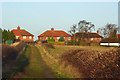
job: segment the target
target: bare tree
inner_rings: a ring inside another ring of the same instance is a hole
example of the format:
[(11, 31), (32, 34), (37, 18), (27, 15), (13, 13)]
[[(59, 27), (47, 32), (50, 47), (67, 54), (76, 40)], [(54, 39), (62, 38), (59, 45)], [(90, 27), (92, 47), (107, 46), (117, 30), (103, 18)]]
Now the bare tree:
[[(82, 39), (83, 41), (83, 36), (84, 32), (87, 32), (85, 31), (90, 32), (93, 30), (95, 30), (95, 25), (90, 22), (85, 21), (87, 20), (83, 20), (79, 22), (78, 25), (78, 32), (81, 33), (82, 33), (81, 41)], [(89, 39), (89, 34), (88, 37)]]
[(77, 28), (76, 25), (73, 25), (70, 29), (70, 31), (68, 31), (73, 37), (73, 45), (75, 45), (75, 33), (77, 32)]
[(104, 36), (106, 38), (110, 37), (112, 34), (110, 34), (114, 32), (115, 29), (117, 33), (117, 30), (119, 33), (120, 29), (119, 26), (118, 28), (116, 24), (106, 24), (106, 26), (101, 28), (99, 28), (99, 30), (100, 34)]

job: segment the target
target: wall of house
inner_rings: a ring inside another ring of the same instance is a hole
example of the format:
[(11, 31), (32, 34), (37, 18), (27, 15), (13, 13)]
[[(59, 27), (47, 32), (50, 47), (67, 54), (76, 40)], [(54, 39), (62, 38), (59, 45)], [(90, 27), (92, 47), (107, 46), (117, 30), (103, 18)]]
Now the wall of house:
[(26, 39), (23, 38), (23, 36), (20, 36), (20, 40), (32, 40), (33, 41), (34, 40), (34, 36), (31, 36), (32, 38), (31, 39), (29, 38), (30, 36), (26, 36)]
[[(47, 39), (44, 37), (38, 37), (38, 40), (41, 41), (48, 40), (48, 36)], [(71, 41), (71, 36), (69, 40), (68, 37), (64, 37), (66, 41)], [(58, 40), (57, 37), (53, 37), (54, 40), (57, 41), (60, 39), (60, 36)]]
[(101, 38), (92, 38), (94, 39), (90, 38), (89, 39), (90, 41), (99, 42), (104, 38), (99, 39)]
[[(87, 42), (95, 41), (93, 42), (99, 42), (104, 38), (99, 39), (101, 38), (91, 38), (84, 40)], [(78, 39), (75, 40), (78, 41)]]

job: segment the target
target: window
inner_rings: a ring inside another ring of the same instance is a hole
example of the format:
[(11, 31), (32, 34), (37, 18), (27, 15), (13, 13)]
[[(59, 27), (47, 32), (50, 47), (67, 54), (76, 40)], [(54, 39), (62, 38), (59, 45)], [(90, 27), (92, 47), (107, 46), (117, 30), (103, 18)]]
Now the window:
[(29, 36), (29, 39), (32, 39), (32, 36)]
[(97, 40), (97, 38), (94, 39)]
[(101, 38), (98, 39), (101, 40)]
[(86, 40), (86, 38), (83, 39)]
[(93, 38), (90, 39), (93, 40)]
[(70, 37), (67, 38), (70, 40)]
[(47, 37), (44, 38), (47, 39)]
[(16, 39), (19, 39), (19, 36), (16, 36)]
[(60, 39), (60, 37), (57, 37), (57, 39)]
[(26, 36), (23, 36), (23, 39), (26, 39)]

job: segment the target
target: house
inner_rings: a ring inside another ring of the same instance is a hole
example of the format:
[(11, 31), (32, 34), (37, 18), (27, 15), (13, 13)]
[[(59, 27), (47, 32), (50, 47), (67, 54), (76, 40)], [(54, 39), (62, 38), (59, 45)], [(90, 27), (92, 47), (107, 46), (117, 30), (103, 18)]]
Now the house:
[(120, 39), (120, 34), (116, 34), (116, 37)]
[(14, 35), (15, 35), (15, 39), (18, 40), (26, 40), (24, 41), (28, 40), (33, 41), (34, 39), (34, 35), (23, 29), (20, 29), (19, 25), (17, 28), (17, 29), (10, 30), (13, 31)]
[[(92, 41), (96, 42), (100, 42), (103, 38), (103, 37), (99, 35), (99, 30), (97, 30), (97, 33), (90, 33), (86, 31), (87, 32), (81, 33), (76, 33), (75, 36), (77, 42), (81, 37), (82, 39), (83, 37), (84, 41), (88, 42)], [(73, 38), (73, 37), (72, 36), (72, 38)]]
[(64, 37), (65, 41), (70, 41), (71, 39), (71, 35), (70, 35), (67, 33), (61, 30), (54, 30), (54, 28), (51, 28), (51, 30), (48, 30), (38, 36), (38, 40), (41, 41), (48, 40), (48, 36), (49, 37), (51, 38), (53, 35), (53, 39), (56, 41), (58, 41), (62, 35)]

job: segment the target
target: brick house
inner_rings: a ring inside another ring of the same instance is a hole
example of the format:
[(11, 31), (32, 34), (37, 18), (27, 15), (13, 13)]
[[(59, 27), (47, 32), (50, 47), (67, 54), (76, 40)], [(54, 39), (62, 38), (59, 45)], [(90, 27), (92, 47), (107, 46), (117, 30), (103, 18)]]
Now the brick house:
[(120, 34), (116, 34), (117, 38), (119, 38), (120, 40)]
[(51, 38), (53, 35), (54, 40), (57, 41), (59, 40), (61, 36), (63, 36), (65, 40), (66, 41), (70, 41), (71, 39), (71, 35), (69, 35), (69, 34), (65, 32), (60, 30), (58, 31), (59, 30), (54, 30), (54, 28), (51, 28), (51, 30), (48, 30), (38, 36), (38, 40), (41, 41), (48, 40), (48, 36), (49, 37)]
[(75, 34), (76, 40), (77, 41), (81, 38), (82, 38), (83, 35), (84, 41), (88, 42), (92, 41), (96, 42), (100, 42), (103, 38), (103, 37), (99, 35), (99, 31), (97, 29), (97, 33), (90, 33), (86, 31), (87, 32), (81, 33), (77, 33)]
[(20, 29), (19, 25), (17, 28), (17, 29), (10, 30), (13, 31), (14, 35), (15, 35), (15, 39), (18, 40), (26, 40), (29, 41), (27, 40), (33, 41), (34, 39), (34, 35), (33, 35), (27, 31), (23, 29)]

